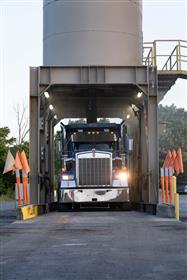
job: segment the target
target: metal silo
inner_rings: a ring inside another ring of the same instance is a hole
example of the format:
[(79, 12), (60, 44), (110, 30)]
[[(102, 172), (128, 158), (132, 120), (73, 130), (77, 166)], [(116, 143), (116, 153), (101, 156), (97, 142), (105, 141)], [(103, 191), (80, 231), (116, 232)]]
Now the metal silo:
[(44, 65), (63, 66), (99, 65), (122, 66), (132, 66), (141, 65), (142, 61), (142, 5), (141, 1), (135, 1), (131, 0), (127, 1), (112, 1), (90, 0), (84, 1), (76, 0), (72, 1), (46, 0), (44, 3), (44, 22), (43, 45), (43, 61)]

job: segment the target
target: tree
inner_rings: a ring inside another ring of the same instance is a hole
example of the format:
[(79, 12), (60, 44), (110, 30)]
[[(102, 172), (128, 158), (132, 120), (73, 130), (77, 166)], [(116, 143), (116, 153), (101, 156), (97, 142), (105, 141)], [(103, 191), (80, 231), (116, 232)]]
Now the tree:
[(10, 131), (8, 127), (1, 127), (0, 130), (0, 195), (10, 193), (12, 193), (14, 188), (15, 178), (10, 172), (6, 174), (2, 174), (4, 167), (8, 150), (8, 149), (12, 149), (12, 148), (15, 143), (16, 139), (12, 137), (9, 137)]
[(26, 104), (19, 105), (21, 104), (17, 104), (15, 108), (16, 117), (17, 123), (17, 128), (18, 130), (17, 135), (17, 139), (16, 143), (18, 147), (22, 148), (22, 146), (26, 140), (26, 138), (29, 132), (29, 126), (27, 114), (27, 109), (25, 105)]
[(182, 149), (184, 165), (184, 174), (181, 174), (178, 179), (181, 180), (186, 180), (187, 182), (187, 112), (185, 109), (181, 108), (177, 108), (177, 107), (173, 105), (169, 106), (165, 106), (159, 105), (158, 112), (160, 127), (159, 143), (160, 165), (160, 167), (163, 162), (165, 157), (168, 150), (176, 149), (180, 146)]

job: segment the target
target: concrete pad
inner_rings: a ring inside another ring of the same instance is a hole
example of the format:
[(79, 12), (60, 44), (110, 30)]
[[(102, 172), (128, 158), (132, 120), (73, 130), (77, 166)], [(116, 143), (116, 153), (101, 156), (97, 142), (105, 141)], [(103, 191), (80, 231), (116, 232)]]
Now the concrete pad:
[(166, 280), (185, 280), (187, 273), (187, 223), (179, 222), (174, 219), (166, 219), (141, 213), (130, 211), (132, 212), (67, 212), (65, 213), (55, 212), (40, 216), (32, 220), (22, 221), (17, 221), (11, 224), (6, 224), (1, 227), (1, 279), (6, 280), (10, 279), (29, 280), (33, 279), (48, 280), (109, 280)]
[(175, 218), (175, 207), (173, 205), (165, 204), (161, 204), (157, 205), (157, 214), (155, 214), (159, 217), (170, 218)]

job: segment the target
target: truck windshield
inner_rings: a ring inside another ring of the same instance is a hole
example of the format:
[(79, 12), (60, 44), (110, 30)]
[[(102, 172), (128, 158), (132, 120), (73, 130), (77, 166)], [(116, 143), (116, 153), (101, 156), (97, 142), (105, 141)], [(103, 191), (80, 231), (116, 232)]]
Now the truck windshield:
[(113, 148), (114, 143), (76, 143), (75, 145), (74, 143), (74, 148), (75, 152), (88, 151), (92, 150), (93, 149), (100, 151), (113, 151), (114, 146)]

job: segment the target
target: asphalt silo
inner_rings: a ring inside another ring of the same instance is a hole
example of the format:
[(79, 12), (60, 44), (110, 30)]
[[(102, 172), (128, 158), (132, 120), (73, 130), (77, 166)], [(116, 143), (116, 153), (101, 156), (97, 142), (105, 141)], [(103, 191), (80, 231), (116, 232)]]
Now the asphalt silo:
[(142, 64), (142, 1), (136, 1), (132, 0), (126, 1), (118, 1), (114, 0), (110, 1), (94, 0), (82, 1), (78, 0), (72, 1), (46, 0), (44, 3), (44, 18), (43, 45), (43, 64), (55, 66), (84, 66), (88, 65), (121, 66), (137, 66)]

